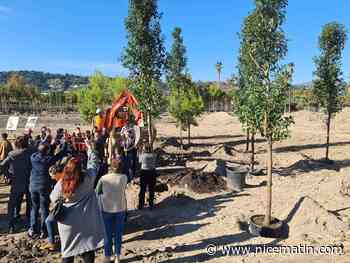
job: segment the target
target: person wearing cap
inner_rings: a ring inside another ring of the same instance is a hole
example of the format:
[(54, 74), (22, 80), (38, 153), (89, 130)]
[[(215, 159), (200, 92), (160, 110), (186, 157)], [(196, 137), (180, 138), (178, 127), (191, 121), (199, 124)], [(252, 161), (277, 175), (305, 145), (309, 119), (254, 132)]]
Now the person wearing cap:
[(97, 127), (97, 131), (101, 132), (104, 127), (105, 122), (105, 118), (104, 113), (101, 109), (98, 108), (96, 111), (96, 113), (97, 117), (96, 115), (94, 126)]
[(127, 202), (125, 193), (128, 179), (126, 175), (121, 173), (121, 163), (119, 159), (114, 159), (111, 161), (110, 172), (101, 178), (96, 188), (96, 192), (99, 198), (103, 217), (105, 230), (104, 247), (104, 253), (105, 257), (104, 262), (112, 262), (112, 252), (113, 240), (114, 242), (114, 246), (115, 262), (120, 262), (122, 238), (124, 227), (127, 208)]
[[(47, 234), (47, 230), (45, 224), (45, 220), (49, 213), (49, 196), (52, 182), (49, 173), (49, 168), (59, 160), (66, 155), (67, 145), (65, 142), (63, 148), (59, 153), (55, 155), (50, 155), (50, 147), (47, 143), (43, 143), (38, 146), (38, 151), (31, 156), (31, 163), (32, 167), (31, 171), (30, 182), (31, 204), (32, 204), (30, 220), (30, 228), (28, 232), (28, 236), (32, 238), (36, 237), (38, 234), (42, 238), (46, 238)], [(39, 217), (39, 209), (41, 212), (41, 221), (38, 225)]]

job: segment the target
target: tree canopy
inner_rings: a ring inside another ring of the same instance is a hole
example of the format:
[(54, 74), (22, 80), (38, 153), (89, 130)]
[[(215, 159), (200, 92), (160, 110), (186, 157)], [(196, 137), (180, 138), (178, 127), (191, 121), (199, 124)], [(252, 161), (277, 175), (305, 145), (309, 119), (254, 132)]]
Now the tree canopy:
[(326, 153), (326, 160), (329, 160), (329, 147), (330, 125), (332, 116), (341, 109), (342, 96), (345, 92), (345, 86), (342, 77), (341, 65), (342, 51), (344, 50), (347, 38), (347, 32), (344, 25), (334, 22), (325, 25), (319, 38), (319, 43), (320, 53), (319, 57), (315, 58), (316, 69), (315, 74), (316, 78), (314, 82), (314, 86), (313, 91), (318, 103), (327, 115), (327, 130)]
[(130, 77), (133, 81), (133, 91), (139, 100), (141, 111), (145, 114), (148, 127), (149, 139), (149, 143), (153, 146), (152, 131), (152, 118), (157, 117), (163, 107), (162, 102), (164, 102), (160, 88), (160, 81), (165, 62), (165, 56), (164, 39), (161, 33), (161, 27), (160, 22), (161, 16), (158, 10), (158, 0), (129, 0), (129, 10), (128, 15), (125, 21), (125, 25), (127, 33), (127, 47), (125, 48), (121, 58), (123, 66), (129, 70)]

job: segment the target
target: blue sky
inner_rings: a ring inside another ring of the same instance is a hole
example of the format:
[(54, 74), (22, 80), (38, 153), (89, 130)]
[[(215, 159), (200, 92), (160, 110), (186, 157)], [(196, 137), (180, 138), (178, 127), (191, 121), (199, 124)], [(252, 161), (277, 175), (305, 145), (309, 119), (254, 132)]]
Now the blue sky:
[[(124, 20), (127, 14), (128, 0), (49, 0), (0, 0), (0, 71), (11, 70), (39, 70), (55, 73), (71, 73), (87, 75), (98, 69), (109, 75), (128, 75), (118, 60), (122, 50), (126, 43)], [(239, 40), (237, 36), (244, 18), (253, 7), (253, 0), (159, 0), (160, 11), (163, 12), (162, 27), (168, 49), (171, 44), (171, 32), (175, 26), (180, 26), (183, 30), (184, 39), (187, 47), (188, 67), (195, 80), (216, 80), (216, 75), (214, 65), (218, 60), (224, 63), (223, 78), (227, 78), (236, 71), (237, 55), (239, 48)], [(350, 29), (350, 1), (346, 0), (290, 0), (288, 9), (287, 20), (284, 27), (289, 43), (289, 52), (285, 62), (294, 62), (296, 66), (294, 82), (298, 83), (312, 80), (312, 73), (314, 69), (313, 57), (318, 54), (317, 41), (322, 25), (331, 21), (338, 21)], [(350, 74), (350, 41), (344, 53), (343, 66), (345, 80), (349, 82)]]

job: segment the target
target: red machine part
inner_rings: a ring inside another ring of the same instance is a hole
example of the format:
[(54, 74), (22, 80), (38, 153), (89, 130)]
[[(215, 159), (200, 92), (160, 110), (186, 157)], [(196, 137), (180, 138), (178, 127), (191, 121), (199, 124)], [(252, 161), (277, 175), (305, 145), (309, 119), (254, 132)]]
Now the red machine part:
[(142, 112), (141, 112), (137, 109), (138, 105), (138, 102), (134, 95), (130, 92), (130, 91), (127, 90), (123, 91), (121, 95), (117, 97), (113, 103), (111, 108), (107, 110), (105, 120), (105, 128), (109, 130), (110, 130), (115, 126), (116, 120), (117, 119), (118, 119), (117, 115), (119, 111), (122, 107), (127, 107), (131, 109), (131, 111), (135, 118), (134, 118), (137, 125), (139, 125), (142, 120), (143, 116)]

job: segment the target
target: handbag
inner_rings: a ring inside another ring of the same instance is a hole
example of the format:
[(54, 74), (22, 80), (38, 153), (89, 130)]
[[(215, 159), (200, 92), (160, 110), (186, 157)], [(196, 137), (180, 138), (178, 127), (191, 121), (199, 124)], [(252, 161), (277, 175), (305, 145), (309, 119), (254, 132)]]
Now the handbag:
[(53, 208), (52, 209), (49, 214), (50, 217), (54, 219), (54, 220), (59, 222), (64, 220), (65, 212), (66, 208), (64, 206), (64, 201), (63, 197), (60, 197), (54, 204)]

